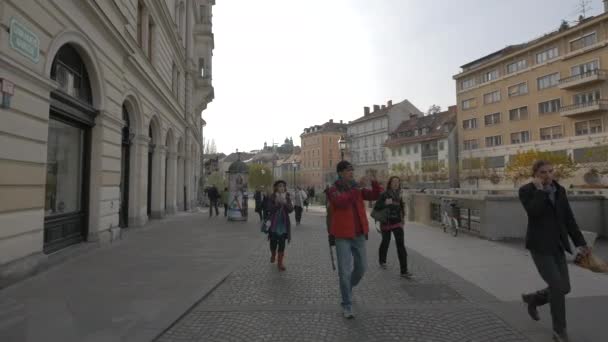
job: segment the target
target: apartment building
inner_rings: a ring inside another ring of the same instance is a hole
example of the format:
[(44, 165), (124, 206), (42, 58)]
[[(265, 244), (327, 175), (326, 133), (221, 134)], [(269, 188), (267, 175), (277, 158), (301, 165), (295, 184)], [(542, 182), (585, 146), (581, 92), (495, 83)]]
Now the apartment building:
[(202, 121), (201, 112), (215, 96), (211, 82), (211, 60), (213, 45), (211, 14), (214, 0), (93, 0), (89, 1), (0, 1), (0, 73), (3, 100), (0, 115), (0, 279), (17, 278), (34, 270), (52, 253), (81, 242), (110, 241), (118, 236), (121, 229), (145, 224), (149, 220), (191, 208), (195, 205), (200, 166)]
[(388, 138), (389, 132), (393, 131), (404, 121), (412, 117), (424, 116), (422, 112), (407, 100), (401, 102), (394, 105), (392, 101), (388, 101), (386, 105), (373, 105), (373, 111), (370, 111), (370, 107), (364, 107), (364, 115), (357, 119), (348, 123), (347, 133), (348, 149), (351, 160), (355, 168), (355, 178), (374, 173), (379, 180), (387, 180), (388, 174), (388, 163), (385, 154), (385, 147), (384, 145)]
[[(478, 175), (461, 182), (461, 187), (512, 188), (514, 183), (496, 175), (501, 174), (511, 155), (530, 149), (546, 150), (569, 155), (577, 162), (584, 161), (594, 147), (608, 144), (608, 83), (608, 14), (604, 13), (595, 17), (586, 18), (573, 27), (562, 26), (557, 30), (523, 44), (510, 46), (462, 66), (462, 71), (455, 76), (458, 106), (458, 140), (461, 175)], [(563, 184), (584, 184), (584, 167), (572, 179), (562, 180)], [(492, 170), (493, 177), (487, 177), (486, 170)]]
[(457, 149), (457, 131), (456, 126), (457, 106), (450, 106), (447, 111), (421, 116), (415, 116), (401, 123), (397, 129), (390, 133), (385, 145), (389, 174), (401, 177), (405, 185), (412, 188), (445, 188), (458, 186)]
[(336, 165), (341, 159), (341, 152), (338, 143), (341, 137), (346, 136), (347, 126), (341, 121), (338, 123), (332, 119), (322, 125), (317, 125), (306, 128), (300, 136), (301, 140), (300, 167), (301, 186), (306, 187), (313, 187), (318, 190), (324, 189), (326, 185), (333, 183), (336, 178)]

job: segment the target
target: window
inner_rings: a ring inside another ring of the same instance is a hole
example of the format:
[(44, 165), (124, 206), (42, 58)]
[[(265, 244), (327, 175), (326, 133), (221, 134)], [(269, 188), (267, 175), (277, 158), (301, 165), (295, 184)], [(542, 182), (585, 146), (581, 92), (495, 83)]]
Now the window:
[(478, 141), (477, 139), (474, 139), (470, 140), (465, 140), (463, 143), (463, 150), (471, 150), (478, 149)]
[(413, 153), (416, 154), (418, 153), (418, 145), (414, 145), (413, 149)]
[(526, 106), (518, 108), (512, 109), (509, 111), (509, 120), (511, 121), (515, 121), (524, 120), (528, 119), (528, 110), (527, 106)]
[(407, 155), (411, 154), (410, 153), (410, 149), (409, 146), (406, 146), (405, 149)]
[(152, 61), (153, 57), (153, 47), (155, 32), (155, 25), (152, 19), (150, 17), (148, 25), (148, 52), (147, 50), (149, 60)]
[(400, 148), (398, 151), (399, 156), (402, 156), (403, 148)]
[(561, 100), (559, 99), (555, 99), (548, 101), (539, 103), (538, 108), (539, 106), (539, 114), (541, 114), (554, 113), (559, 111), (561, 104)]
[(501, 98), (500, 95), (500, 91), (495, 91), (490, 93), (484, 94), (484, 104), (489, 104), (499, 102)]
[(584, 75), (588, 73), (592, 73), (595, 70), (599, 69), (599, 62), (600, 61), (596, 60), (591, 62), (575, 66), (571, 68), (571, 75), (574, 76), (580, 75)]
[(172, 92), (175, 96), (176, 93), (177, 79), (177, 68), (175, 62), (173, 62), (172, 67)]
[(206, 77), (205, 72), (205, 63), (203, 58), (199, 58), (198, 62), (199, 66), (200, 77), (204, 78)]
[(438, 147), (439, 151), (443, 151), (444, 149), (444, 143), (445, 142), (442, 141), (438, 142)]
[(462, 106), (463, 110), (464, 110), (477, 107), (477, 103), (475, 98), (470, 98), (472, 99), (463, 100), (462, 102)]
[(499, 135), (497, 136), (486, 137), (485, 141), (486, 145), (486, 147), (493, 147), (502, 145), (502, 136)]
[(139, 46), (143, 46), (144, 39), (143, 34), (143, 28), (144, 10), (145, 6), (143, 5), (142, 0), (138, 1), (137, 14), (137, 39)]
[(573, 101), (575, 105), (584, 104), (592, 104), (596, 102), (596, 101), (600, 99), (600, 90), (598, 89), (596, 90), (584, 93), (580, 93), (575, 95), (574, 94)]
[(597, 36), (596, 31), (592, 33), (588, 34), (572, 41), (570, 43), (570, 51), (573, 51), (584, 48), (591, 45), (595, 44), (597, 41)]
[(520, 132), (516, 132), (511, 134), (511, 144), (516, 144), (525, 143), (530, 141), (530, 136), (529, 131), (522, 131)]
[(486, 115), (484, 117), (484, 122), (485, 126), (489, 126), (497, 124), (501, 123), (500, 122), (500, 113), (496, 113), (492, 114)]
[(540, 136), (541, 140), (545, 140), (558, 139), (563, 137), (562, 126), (553, 126), (551, 127), (541, 128), (540, 131)]
[(414, 168), (415, 170), (419, 170), (420, 165), (419, 161), (415, 161), (414, 164)]
[(508, 88), (508, 93), (509, 97), (524, 95), (528, 93), (528, 86), (527, 82), (524, 82), (519, 84), (512, 86)]
[(461, 90), (465, 90), (471, 88), (476, 85), (475, 78), (470, 78), (461, 81), (460, 86)]
[(481, 83), (484, 83), (492, 81), (497, 79), (498, 77), (498, 70), (496, 69), (491, 71), (485, 72), (482, 76)]
[(559, 82), (560, 75), (559, 73), (556, 73), (541, 77), (537, 79), (537, 84), (538, 90), (541, 90), (557, 86)]
[(526, 59), (522, 59), (522, 60), (508, 64), (506, 70), (507, 70), (507, 74), (515, 73), (516, 72), (524, 69), (527, 68), (527, 61)]
[(559, 56), (559, 52), (557, 47), (552, 47), (554, 48), (551, 48), (536, 54), (536, 64), (540, 64), (553, 59)]
[(575, 133), (577, 136), (584, 135), (600, 133), (602, 132), (601, 119), (593, 119), (595, 120), (584, 121), (575, 123)]
[(477, 128), (477, 119), (475, 118), (471, 118), (473, 119), (463, 120), (463, 129), (473, 129)]
[(505, 166), (505, 160), (504, 156), (494, 156), (490, 157), (485, 157), (483, 166), (486, 168), (501, 168)]

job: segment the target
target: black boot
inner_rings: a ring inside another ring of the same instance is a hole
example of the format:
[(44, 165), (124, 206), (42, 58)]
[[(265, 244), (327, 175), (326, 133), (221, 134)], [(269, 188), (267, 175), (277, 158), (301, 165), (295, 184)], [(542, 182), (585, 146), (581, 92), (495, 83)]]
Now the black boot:
[(523, 302), (527, 304), (527, 310), (529, 315), (533, 320), (537, 321), (541, 320), (537, 309), (536, 300), (536, 295), (537, 294), (534, 293), (530, 294), (522, 294), (522, 298)]

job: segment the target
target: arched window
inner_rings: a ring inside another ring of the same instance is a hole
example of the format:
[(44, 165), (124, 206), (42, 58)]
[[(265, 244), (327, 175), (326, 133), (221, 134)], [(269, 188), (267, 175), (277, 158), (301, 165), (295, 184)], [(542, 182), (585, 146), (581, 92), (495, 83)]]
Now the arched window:
[(92, 98), (89, 77), (85, 65), (76, 49), (67, 43), (58, 52), (53, 61), (51, 69), (51, 78), (59, 83), (60, 89), (69, 95), (92, 105)]

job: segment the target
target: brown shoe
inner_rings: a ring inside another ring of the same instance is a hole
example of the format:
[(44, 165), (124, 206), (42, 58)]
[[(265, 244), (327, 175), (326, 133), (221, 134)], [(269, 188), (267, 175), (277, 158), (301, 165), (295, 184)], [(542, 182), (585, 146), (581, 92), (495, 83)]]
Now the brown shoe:
[(283, 263), (284, 257), (284, 253), (280, 252), (278, 254), (278, 262), (277, 264), (279, 271), (285, 271), (286, 269)]

